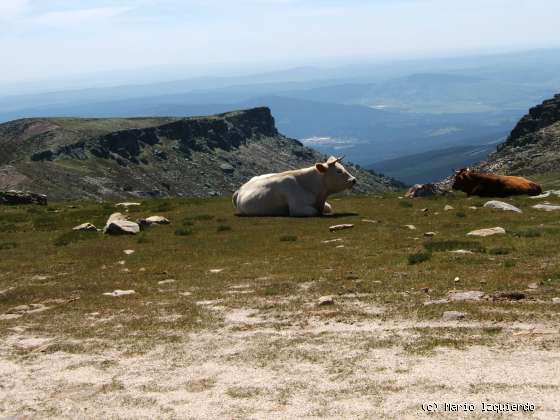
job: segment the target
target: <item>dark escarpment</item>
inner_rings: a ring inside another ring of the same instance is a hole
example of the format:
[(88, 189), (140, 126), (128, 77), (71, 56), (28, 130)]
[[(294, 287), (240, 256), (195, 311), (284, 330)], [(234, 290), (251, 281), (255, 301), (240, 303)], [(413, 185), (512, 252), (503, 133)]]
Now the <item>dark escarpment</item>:
[(552, 99), (546, 100), (541, 104), (530, 109), (528, 113), (520, 119), (505, 142), (499, 145), (496, 152), (489, 156), (488, 160), (478, 166), (481, 171), (515, 175), (532, 175), (560, 171), (560, 94), (556, 94)]
[[(0, 125), (0, 149), (6, 150), (0, 157), (0, 189), (16, 188), (48, 194), (50, 199), (96, 199), (153, 196), (212, 196), (230, 194), (244, 182), (258, 174), (282, 171), (311, 165), (325, 158), (321, 154), (302, 145), (299, 141), (287, 138), (278, 133), (269, 108), (256, 108), (206, 117), (176, 118), (91, 119), (59, 118), (19, 120)], [(381, 192), (403, 187), (398, 182), (348, 164), (350, 171), (355, 173), (360, 182), (357, 192)]]

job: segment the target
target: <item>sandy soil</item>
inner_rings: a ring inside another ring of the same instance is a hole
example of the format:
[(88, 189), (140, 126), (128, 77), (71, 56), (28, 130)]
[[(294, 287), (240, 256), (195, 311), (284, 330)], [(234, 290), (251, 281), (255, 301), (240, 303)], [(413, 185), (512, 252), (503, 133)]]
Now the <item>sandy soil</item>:
[[(533, 414), (516, 414), (525, 418), (560, 419), (560, 354), (558, 325), (516, 323), (502, 324), (502, 332), (493, 345), (474, 345), (462, 350), (439, 347), (431, 354), (417, 354), (403, 349), (403, 344), (410, 342), (419, 334), (417, 328), (481, 328), (480, 324), (467, 321), (417, 323), (372, 317), (371, 321), (343, 322), (318, 316), (288, 317), (252, 308), (236, 309), (227, 308), (219, 301), (197, 302), (224, 319), (221, 327), (183, 335), (179, 342), (157, 345), (147, 352), (130, 353), (130, 349), (103, 342), (103, 350), (73, 353), (51, 350), (63, 340), (57, 337), (38, 337), (26, 332), (25, 325), (12, 329), (8, 338), (0, 347), (0, 415), (21, 418), (302, 418), (433, 418), (421, 408), (424, 403), (439, 403), (438, 417), (461, 418), (502, 418), (497, 414), (481, 412), (481, 403), (531, 403), (536, 406)], [(474, 412), (445, 413), (442, 404), (473, 402), (476, 408)], [(362, 308), (376, 315), (384, 312), (381, 307)]]

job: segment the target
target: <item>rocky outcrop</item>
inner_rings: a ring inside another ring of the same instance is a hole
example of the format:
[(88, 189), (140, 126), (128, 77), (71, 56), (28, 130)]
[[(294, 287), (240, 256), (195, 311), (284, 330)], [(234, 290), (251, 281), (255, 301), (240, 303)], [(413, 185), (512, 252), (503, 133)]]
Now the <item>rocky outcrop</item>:
[(13, 205), (30, 204), (47, 205), (47, 196), (45, 195), (28, 192), (11, 190), (9, 191), (0, 191), (0, 204), (9, 204)]
[[(30, 188), (47, 193), (53, 199), (133, 199), (157, 197), (188, 196), (202, 197), (228, 195), (253, 176), (310, 166), (326, 158), (296, 140), (287, 138), (278, 133), (269, 108), (257, 108), (205, 117), (178, 118), (88, 119), (53, 119), (21, 120), (0, 125), (0, 146), (9, 143), (16, 148), (9, 161), (0, 160), (0, 187), (24, 189)], [(346, 168), (360, 180), (353, 192), (384, 192), (404, 187), (401, 183), (347, 163)]]
[(486, 160), (476, 167), (481, 171), (501, 174), (529, 176), (535, 174), (557, 171), (560, 166), (560, 95), (555, 95), (554, 98), (544, 101), (541, 105), (531, 108), (528, 113), (517, 124), (506, 141), (498, 146), (497, 151)]

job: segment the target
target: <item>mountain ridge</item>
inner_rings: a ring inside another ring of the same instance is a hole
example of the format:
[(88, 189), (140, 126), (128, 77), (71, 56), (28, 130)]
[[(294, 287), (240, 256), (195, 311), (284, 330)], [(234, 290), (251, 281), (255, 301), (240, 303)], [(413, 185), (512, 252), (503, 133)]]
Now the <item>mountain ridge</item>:
[[(47, 194), (52, 199), (113, 199), (140, 197), (195, 196), (202, 197), (229, 194), (254, 175), (309, 166), (324, 159), (324, 155), (306, 147), (297, 140), (287, 138), (279, 133), (269, 107), (259, 107), (203, 117), (130, 118), (126, 119), (58, 118), (22, 119), (0, 124), (0, 189), (19, 188)], [(360, 180), (356, 192), (383, 192), (403, 187), (399, 182), (349, 164), (348, 167)]]

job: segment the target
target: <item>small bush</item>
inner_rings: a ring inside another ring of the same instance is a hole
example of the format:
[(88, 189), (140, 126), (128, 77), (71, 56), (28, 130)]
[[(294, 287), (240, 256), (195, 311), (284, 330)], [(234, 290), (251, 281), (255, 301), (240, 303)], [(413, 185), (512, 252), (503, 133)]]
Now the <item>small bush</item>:
[(0, 250), (6, 250), (13, 249), (18, 247), (18, 244), (14, 242), (2, 242), (4, 243), (0, 243)]
[(529, 228), (525, 229), (519, 230), (514, 230), (510, 231), (510, 234), (517, 237), (521, 237), (530, 238), (539, 237), (543, 234), (542, 233), (541, 231), (535, 228)]
[(215, 219), (213, 215), (205, 214), (199, 214), (201, 215), (196, 215), (192, 217), (192, 220), (199, 221), (207, 221)]
[(284, 235), (279, 238), (281, 242), (292, 242), (297, 241), (297, 236), (293, 235)]
[(192, 230), (188, 228), (180, 228), (175, 231), (175, 235), (180, 236), (187, 236), (192, 234)]
[(488, 253), (492, 255), (506, 255), (510, 254), (513, 250), (512, 248), (498, 247), (494, 248), (492, 248), (488, 250)]
[(47, 215), (42, 215), (33, 219), (33, 225), (35, 230), (42, 231), (50, 231), (58, 229), (58, 221), (55, 216)]
[(400, 200), (399, 203), (400, 206), (406, 208), (411, 208), (413, 207), (413, 203), (410, 200), (406, 199), (407, 200), (403, 199), (404, 200)]
[(425, 243), (424, 247), (430, 252), (440, 252), (451, 251), (461, 249), (467, 250), (475, 252), (485, 252), (485, 247), (478, 242), (466, 241), (449, 240), (447, 241), (433, 241)]
[(465, 218), (467, 217), (466, 213), (462, 211), (459, 211), (455, 213), (455, 216), (459, 218)]
[(174, 207), (172, 203), (168, 201), (162, 201), (164, 202), (157, 203), (152, 209), (157, 212), (164, 212), (173, 210)]
[(409, 265), (413, 265), (421, 263), (427, 261), (431, 258), (432, 254), (428, 252), (421, 251), (414, 254), (410, 254), (408, 257), (408, 263)]
[(193, 220), (189, 218), (185, 218), (182, 222), (182, 225), (185, 226), (192, 226), (194, 225), (194, 221)]
[(223, 232), (232, 230), (231, 226), (222, 224), (217, 226), (217, 232)]
[(66, 246), (79, 241), (91, 239), (96, 237), (95, 232), (82, 232), (70, 231), (72, 232), (67, 232), (57, 237), (54, 241), (54, 245), (59, 247)]

